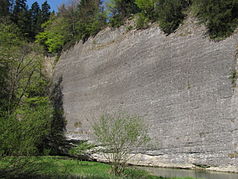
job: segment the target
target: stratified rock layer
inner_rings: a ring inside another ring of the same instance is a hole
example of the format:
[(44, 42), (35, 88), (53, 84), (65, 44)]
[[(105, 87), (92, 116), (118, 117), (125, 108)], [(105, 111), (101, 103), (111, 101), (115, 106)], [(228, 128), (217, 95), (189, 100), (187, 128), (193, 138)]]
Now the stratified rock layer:
[(70, 50), (62, 55), (56, 67), (54, 79), (63, 78), (62, 87), (63, 87), (65, 115), (67, 120), (67, 134), (68, 138), (86, 139), (90, 138), (90, 127), (94, 120), (104, 113), (121, 111), (142, 116), (145, 120), (149, 127), (149, 134), (152, 140), (145, 153), (136, 158), (140, 164), (185, 167), (200, 166), (225, 167), (230, 171), (238, 171), (238, 120), (238, 103), (235, 72), (237, 65), (236, 53), (238, 42), (238, 36), (234, 35), (220, 42), (215, 42), (206, 37), (204, 28), (196, 25), (191, 18), (175, 33), (168, 36), (164, 35), (159, 28), (155, 26), (145, 30), (127, 32), (125, 26), (115, 30), (106, 29), (84, 44), (80, 43)]

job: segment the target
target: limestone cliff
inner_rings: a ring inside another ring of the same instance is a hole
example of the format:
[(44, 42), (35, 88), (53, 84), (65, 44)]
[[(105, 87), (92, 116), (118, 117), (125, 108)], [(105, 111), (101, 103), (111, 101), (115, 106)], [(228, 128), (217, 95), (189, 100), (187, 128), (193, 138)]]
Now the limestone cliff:
[(236, 52), (238, 44), (238, 34), (219, 42), (212, 41), (206, 36), (204, 28), (196, 24), (193, 19), (188, 19), (186, 23), (178, 29), (176, 33), (167, 36), (155, 25), (147, 30), (134, 30), (127, 32), (126, 26), (113, 30), (108, 28), (101, 32), (96, 37), (89, 39), (85, 44), (79, 43), (73, 48), (62, 55), (56, 67), (54, 76), (55, 80), (61, 76), (63, 80), (62, 84), (63, 88), (65, 116), (68, 122), (67, 127), (67, 136), (71, 138), (85, 139), (89, 137), (91, 121), (105, 112), (125, 111), (131, 114), (136, 114), (143, 117), (149, 125), (152, 144), (146, 149), (146, 153), (137, 157), (140, 164), (181, 167), (192, 167), (198, 165), (210, 166), (210, 169), (220, 169), (232, 171), (238, 171), (238, 161), (237, 157), (238, 147), (238, 92), (236, 86), (236, 71), (237, 65)]

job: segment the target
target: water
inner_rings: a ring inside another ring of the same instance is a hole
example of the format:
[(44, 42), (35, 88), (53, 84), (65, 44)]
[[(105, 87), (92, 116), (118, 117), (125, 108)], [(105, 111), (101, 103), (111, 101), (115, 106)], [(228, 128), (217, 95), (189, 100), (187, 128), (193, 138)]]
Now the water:
[(200, 170), (195, 170), (177, 169), (160, 168), (152, 167), (139, 167), (139, 169), (141, 169), (145, 170), (149, 172), (153, 175), (167, 177), (190, 177), (202, 179), (238, 179), (238, 174), (231, 173), (215, 172)]

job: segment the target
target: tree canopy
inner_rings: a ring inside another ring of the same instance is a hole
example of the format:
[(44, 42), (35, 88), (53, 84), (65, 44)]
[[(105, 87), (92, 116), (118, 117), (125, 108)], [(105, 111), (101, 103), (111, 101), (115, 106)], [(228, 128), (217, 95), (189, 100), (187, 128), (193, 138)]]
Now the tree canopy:
[(0, 142), (0, 158), (11, 155), (17, 156), (28, 155), (39, 155), (53, 153), (57, 148), (63, 138), (62, 134), (64, 129), (64, 122), (62, 109), (54, 107), (55, 103), (53, 102), (55, 94), (51, 94), (49, 90), (50, 80), (44, 72), (43, 68), (45, 61), (43, 48), (34, 42), (34, 35), (42, 31), (40, 24), (44, 22), (41, 18), (41, 8), (36, 1), (29, 10), (25, 0), (17, 0), (15, 1), (5, 1), (1, 7), (6, 11), (1, 11), (0, 22)]

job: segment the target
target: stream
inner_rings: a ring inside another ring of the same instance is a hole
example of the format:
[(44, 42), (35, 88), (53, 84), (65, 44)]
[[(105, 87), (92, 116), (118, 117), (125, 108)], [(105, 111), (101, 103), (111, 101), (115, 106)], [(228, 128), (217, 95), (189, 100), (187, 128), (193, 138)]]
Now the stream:
[(198, 170), (180, 169), (160, 168), (152, 167), (139, 167), (137, 168), (145, 170), (149, 172), (153, 175), (165, 177), (192, 177), (198, 179), (238, 179), (238, 174), (233, 173), (215, 172), (202, 170)]

